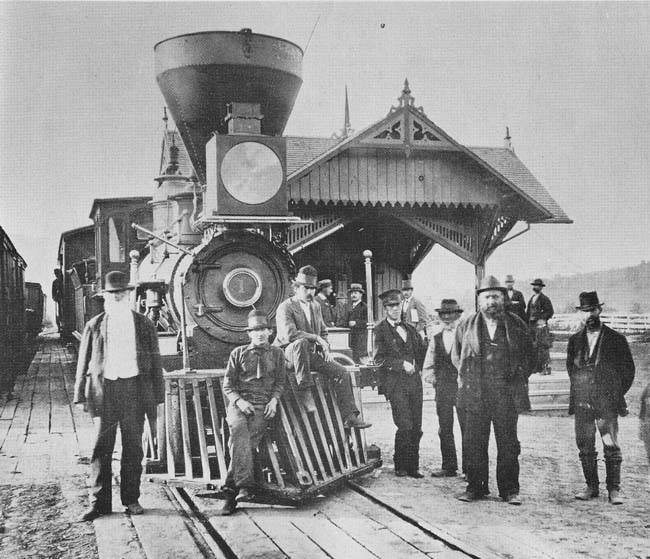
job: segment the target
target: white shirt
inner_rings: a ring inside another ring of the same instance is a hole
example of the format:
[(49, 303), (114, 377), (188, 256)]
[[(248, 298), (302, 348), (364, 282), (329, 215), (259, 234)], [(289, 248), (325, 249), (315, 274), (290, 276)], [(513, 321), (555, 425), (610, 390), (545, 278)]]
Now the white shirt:
[(390, 320), (392, 319), (387, 319), (390, 325), (395, 328), (402, 339), (405, 343), (407, 340), (407, 334), (406, 330), (402, 324), (395, 321)]
[(597, 330), (592, 332), (587, 329), (587, 338), (589, 349), (589, 356), (591, 357), (596, 346), (598, 339), (600, 335), (601, 330), (600, 328)]
[(455, 337), (455, 329), (448, 330), (443, 328), (442, 334), (442, 338), (445, 350), (449, 355), (452, 349)]
[(116, 380), (120, 378), (131, 378), (138, 375), (135, 331), (135, 324), (131, 310), (127, 308), (128, 312), (119, 312), (115, 314), (106, 314), (104, 320), (106, 324), (106, 331), (104, 353), (104, 378), (108, 380)]
[(491, 340), (495, 339), (494, 338), (498, 323), (496, 320), (490, 320), (486, 318), (485, 319), (485, 323)]

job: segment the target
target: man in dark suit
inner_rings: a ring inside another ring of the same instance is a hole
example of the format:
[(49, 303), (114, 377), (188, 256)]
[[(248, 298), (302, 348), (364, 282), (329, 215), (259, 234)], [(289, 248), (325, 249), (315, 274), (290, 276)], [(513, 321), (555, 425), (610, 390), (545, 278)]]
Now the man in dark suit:
[(526, 321), (530, 328), (533, 344), (536, 351), (536, 358), (534, 366), (534, 372), (544, 375), (550, 374), (550, 355), (549, 351), (552, 344), (552, 339), (548, 325), (548, 320), (554, 315), (554, 310), (551, 301), (542, 291), (545, 286), (542, 280), (538, 278), (531, 283), (534, 292), (533, 296), (529, 300), (526, 312)]
[(360, 363), (361, 358), (368, 355), (367, 340), (367, 325), (368, 311), (367, 306), (362, 300), (364, 290), (361, 284), (353, 282), (348, 290), (350, 302), (347, 308), (346, 320), (343, 325), (350, 329), (349, 338), (349, 345), (352, 351), (355, 363)]
[(324, 323), (328, 328), (336, 326), (336, 319), (333, 306), (330, 299), (333, 292), (333, 284), (331, 279), (325, 279), (318, 281), (317, 293), (314, 300), (319, 303)]
[(569, 339), (566, 364), (571, 383), (569, 414), (575, 414), (575, 436), (587, 488), (575, 496), (578, 500), (587, 500), (597, 497), (599, 493), (599, 483), (595, 442), (596, 428), (600, 433), (603, 445), (606, 470), (606, 483), (610, 503), (617, 505), (623, 503), (620, 494), (620, 467), (622, 455), (618, 440), (618, 416), (624, 416), (628, 413), (625, 396), (634, 381), (635, 367), (626, 337), (601, 323), (600, 316), (602, 306), (595, 291), (580, 293), (580, 305), (576, 308), (585, 314), (585, 326)]
[(517, 434), (518, 413), (530, 410), (528, 394), (528, 378), (532, 371), (532, 345), (527, 327), (519, 318), (505, 310), (505, 290), (494, 276), (486, 276), (476, 291), (479, 310), (460, 323), (458, 327), (451, 356), (459, 371), (460, 383), (457, 404), (459, 409), (465, 409), (463, 453), (468, 484), (465, 493), (459, 496), (460, 500), (469, 502), (484, 498), (488, 493), (489, 463), (488, 450), (491, 426), (493, 424), (497, 448), (497, 484), (500, 498), (512, 505), (522, 504), (519, 495), (519, 462), (520, 446)]
[(396, 426), (394, 458), (395, 472), (398, 477), (409, 476), (415, 478), (423, 478), (419, 470), (419, 445), (422, 434), (422, 417), (423, 389), (420, 374), (426, 348), (414, 327), (401, 321), (400, 317), (403, 300), (400, 291), (393, 289), (379, 295), (388, 316), (375, 326), (374, 335), (375, 346), (374, 359), (379, 368), (378, 377), (379, 392), (384, 394), (391, 405), (393, 420)]
[(513, 275), (507, 275), (504, 282), (507, 289), (506, 294), (506, 310), (518, 316), (525, 322), (527, 322), (526, 307), (526, 303), (522, 292), (514, 289), (514, 285), (515, 281)]
[(308, 410), (314, 410), (314, 405), (310, 394), (313, 383), (311, 372), (315, 371), (331, 379), (344, 422), (346, 428), (366, 428), (372, 426), (362, 420), (355, 402), (350, 376), (344, 367), (334, 360), (327, 340), (328, 332), (322, 317), (320, 305), (313, 300), (317, 285), (317, 270), (311, 266), (303, 266), (299, 271), (294, 281), (295, 295), (281, 303), (276, 314), (277, 337), (274, 343), (283, 349), (288, 363), (294, 372), (296, 394)]
[(122, 272), (114, 271), (106, 275), (103, 293), (105, 311), (88, 322), (84, 330), (79, 350), (73, 401), (83, 407), (99, 422), (96, 440), (91, 460), (91, 473), (92, 488), (91, 507), (80, 517), (84, 522), (112, 512), (111, 463), (117, 428), (119, 423), (122, 443), (120, 494), (122, 502), (128, 514), (142, 514), (143, 510), (139, 502), (143, 455), (142, 438), (145, 414), (150, 420), (155, 421), (158, 404), (164, 402), (164, 386), (157, 335), (154, 325), (144, 316), (131, 310), (129, 303), (129, 290), (133, 289)]
[(456, 475), (458, 468), (456, 448), (454, 434), (454, 407), (456, 409), (462, 435), (464, 428), (464, 410), (456, 408), (458, 388), (458, 372), (451, 358), (451, 352), (453, 347), (457, 322), (463, 312), (455, 299), (443, 299), (440, 308), (436, 309), (444, 328), (434, 336), (428, 346), (423, 368), (424, 382), (431, 382), (435, 390), (436, 409), (439, 423), (439, 434), (442, 463), (441, 469), (432, 471), (432, 477), (452, 477)]

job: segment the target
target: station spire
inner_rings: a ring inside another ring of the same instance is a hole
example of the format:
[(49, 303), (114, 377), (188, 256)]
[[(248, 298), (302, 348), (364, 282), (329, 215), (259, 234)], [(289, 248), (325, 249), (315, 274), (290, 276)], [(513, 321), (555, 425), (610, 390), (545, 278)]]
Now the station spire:
[(338, 139), (345, 139), (352, 135), (354, 131), (351, 126), (350, 117), (349, 104), (347, 83), (345, 86), (345, 100), (344, 117), (344, 121), (343, 128), (338, 133), (334, 133), (331, 137)]

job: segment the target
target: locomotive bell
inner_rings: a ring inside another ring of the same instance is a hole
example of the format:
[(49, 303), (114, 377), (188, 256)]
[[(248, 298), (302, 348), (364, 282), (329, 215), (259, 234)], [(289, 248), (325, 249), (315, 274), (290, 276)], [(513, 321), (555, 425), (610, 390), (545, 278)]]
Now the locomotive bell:
[[(232, 119), (227, 119), (229, 105), (237, 111), (241, 104), (259, 105), (259, 134), (269, 137), (282, 135), (302, 82), (301, 71), (303, 52), (297, 45), (282, 39), (253, 33), (247, 29), (237, 32), (207, 32), (183, 35), (162, 41), (154, 47), (157, 81), (175, 121), (200, 181), (206, 183), (206, 145), (214, 133), (221, 137), (233, 129)], [(237, 158), (247, 163), (254, 156), (265, 162), (275, 161), (268, 152), (255, 146), (242, 147)], [(265, 146), (284, 162), (284, 156), (258, 136), (256, 143)], [(234, 133), (239, 135), (247, 130), (235, 128)], [(238, 143), (253, 142), (240, 136)], [(249, 115), (238, 115), (252, 121), (256, 118)], [(277, 164), (268, 162), (269, 166), (277, 168)]]

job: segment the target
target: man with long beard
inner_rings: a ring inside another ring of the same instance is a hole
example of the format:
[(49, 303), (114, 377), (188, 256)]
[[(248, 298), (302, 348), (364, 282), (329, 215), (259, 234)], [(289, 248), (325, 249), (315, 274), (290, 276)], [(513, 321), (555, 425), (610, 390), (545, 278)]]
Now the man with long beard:
[(620, 467), (622, 455), (618, 440), (618, 416), (628, 415), (625, 395), (633, 383), (635, 372), (635, 367), (628, 343), (624, 336), (601, 323), (600, 316), (602, 306), (595, 291), (580, 293), (580, 305), (576, 308), (584, 314), (585, 326), (569, 339), (567, 351), (567, 368), (571, 383), (569, 414), (575, 414), (575, 436), (584, 475), (587, 485), (586, 489), (574, 497), (579, 500), (587, 500), (597, 497), (599, 493), (599, 483), (595, 442), (596, 428), (602, 439), (606, 470), (606, 484), (610, 503), (614, 505), (623, 504), (620, 495)]
[(488, 448), (491, 425), (494, 425), (497, 448), (497, 484), (500, 496), (505, 502), (515, 505), (521, 504), (519, 493), (519, 460), (520, 446), (517, 435), (518, 413), (530, 410), (527, 386), (527, 380), (532, 372), (532, 343), (526, 325), (515, 315), (505, 310), (505, 290), (494, 276), (488, 276), (481, 281), (477, 294), (479, 311), (470, 316), (458, 326), (452, 352), (452, 358), (459, 372), (460, 383), (457, 406), (466, 411), (465, 428), (463, 436), (463, 452), (466, 462), (465, 467), (468, 484), (466, 491), (458, 499), (468, 502), (483, 499), (489, 493), (488, 482)]

